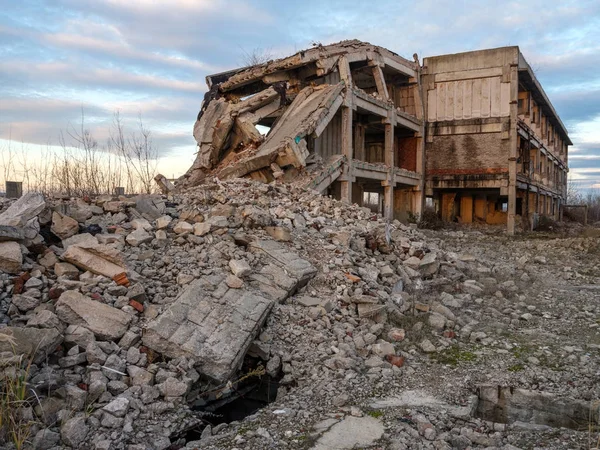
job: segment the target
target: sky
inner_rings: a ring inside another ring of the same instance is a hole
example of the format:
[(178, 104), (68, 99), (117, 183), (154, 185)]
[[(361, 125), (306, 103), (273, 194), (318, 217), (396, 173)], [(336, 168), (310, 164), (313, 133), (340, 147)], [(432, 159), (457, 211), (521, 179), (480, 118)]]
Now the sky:
[(128, 127), (141, 117), (161, 155), (160, 170), (167, 176), (181, 176), (192, 163), (196, 147), (191, 131), (206, 88), (204, 76), (244, 65), (245, 56), (256, 51), (281, 58), (317, 43), (326, 44), (354, 38), (383, 46), (411, 60), (414, 52), (422, 57), (517, 44), (534, 71), (567, 128), (574, 144), (569, 153), (570, 176), (581, 188), (600, 187), (600, 1), (521, 0), (517, 2), (421, 0), (417, 2), (400, 0), (359, 1), (323, 0), (284, 1), (198, 0), (0, 0), (0, 149), (13, 142), (35, 157), (43, 146), (58, 144), (61, 131), (80, 126), (83, 112), (86, 127), (100, 143), (108, 139), (113, 114), (118, 111)]

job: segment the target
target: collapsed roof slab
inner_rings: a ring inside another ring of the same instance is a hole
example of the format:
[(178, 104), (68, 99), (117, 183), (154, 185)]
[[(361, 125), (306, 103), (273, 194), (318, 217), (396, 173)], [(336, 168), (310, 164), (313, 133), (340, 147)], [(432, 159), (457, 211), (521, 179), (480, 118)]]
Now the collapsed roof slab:
[(342, 91), (345, 83), (341, 82), (335, 85), (308, 86), (299, 93), (269, 133), (264, 143), (257, 149), (255, 154), (225, 168), (218, 173), (220, 178), (240, 177), (267, 166), (274, 162), (281, 166), (292, 165), (296, 167), (304, 166), (308, 152), (305, 137), (312, 134), (317, 137), (331, 120), (343, 102)]
[(384, 48), (357, 40), (348, 40), (324, 46), (320, 44), (312, 48), (298, 52), (294, 55), (265, 63), (218, 74), (207, 76), (208, 87), (220, 82), (219, 88), (221, 92), (227, 92), (261, 80), (266, 82), (270, 79), (263, 80), (263, 78), (308, 65), (312, 63), (316, 64), (316, 75), (321, 76), (325, 75), (335, 68), (340, 57), (344, 54), (349, 62), (365, 60), (371, 60), (411, 77), (416, 77), (416, 72), (414, 63)]

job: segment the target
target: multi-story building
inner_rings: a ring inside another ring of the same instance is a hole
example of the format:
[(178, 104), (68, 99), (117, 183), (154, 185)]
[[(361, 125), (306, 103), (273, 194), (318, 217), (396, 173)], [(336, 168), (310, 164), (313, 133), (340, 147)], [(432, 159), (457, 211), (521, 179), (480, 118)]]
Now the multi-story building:
[[(344, 200), (371, 207), (391, 218), (406, 219), (409, 214), (421, 215), (427, 197), (431, 198), (443, 220), (504, 224), (514, 233), (516, 217), (531, 219), (537, 214), (557, 215), (566, 195), (567, 152), (570, 141), (565, 128), (517, 46), (425, 58), (421, 67), (415, 54), (415, 61), (409, 61), (383, 48), (358, 41), (344, 41), (337, 44), (315, 47), (278, 60), (208, 76), (209, 89), (194, 129), (200, 152), (185, 180), (200, 181), (209, 171), (222, 177), (245, 176), (268, 181), (281, 176), (295, 176), (300, 168), (320, 161), (319, 171), (312, 171), (309, 187)], [(261, 127), (270, 131), (263, 137), (256, 130)]]
[(443, 219), (469, 223), (475, 221), (493, 224), (507, 223), (508, 232), (514, 232), (516, 217), (524, 218), (531, 225), (533, 216), (540, 214), (557, 217), (566, 197), (568, 145), (572, 145), (564, 125), (518, 47), (514, 46), (425, 58), (422, 78), (423, 90), (427, 93), (426, 170), (426, 195), (433, 198)]

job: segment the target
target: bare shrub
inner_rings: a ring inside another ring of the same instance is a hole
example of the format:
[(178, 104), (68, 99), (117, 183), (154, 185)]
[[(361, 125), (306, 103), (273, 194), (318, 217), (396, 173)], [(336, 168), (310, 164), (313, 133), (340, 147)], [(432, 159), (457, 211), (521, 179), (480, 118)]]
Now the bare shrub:
[(71, 124), (59, 134), (58, 147), (47, 144), (45, 148), (40, 147), (41, 157), (31, 157), (31, 148), (22, 142), (20, 147), (9, 139), (0, 149), (0, 173), (2, 185), (5, 181), (21, 181), (25, 191), (36, 191), (48, 195), (86, 196), (105, 194), (113, 194), (118, 186), (125, 187), (125, 193), (150, 193), (154, 187), (153, 179), (155, 175), (158, 162), (158, 152), (152, 141), (151, 131), (145, 127), (140, 115), (135, 130), (126, 129), (119, 113), (115, 113), (109, 139), (103, 144), (98, 142), (88, 127), (83, 109), (80, 122), (76, 125)]
[(445, 228), (446, 225), (435, 211), (433, 208), (425, 208), (422, 213), (419, 219), (418, 223), (418, 227), (424, 229), (438, 230)]

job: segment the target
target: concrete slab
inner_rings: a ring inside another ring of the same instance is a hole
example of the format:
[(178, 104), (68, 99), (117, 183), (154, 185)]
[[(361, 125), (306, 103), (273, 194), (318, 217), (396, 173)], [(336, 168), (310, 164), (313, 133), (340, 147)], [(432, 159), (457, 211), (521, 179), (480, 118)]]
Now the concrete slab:
[(369, 416), (361, 417), (348, 416), (342, 421), (334, 425), (318, 439), (316, 445), (312, 447), (312, 450), (338, 450), (359, 448), (372, 445), (376, 441), (382, 437), (384, 433), (384, 427), (381, 421)]

